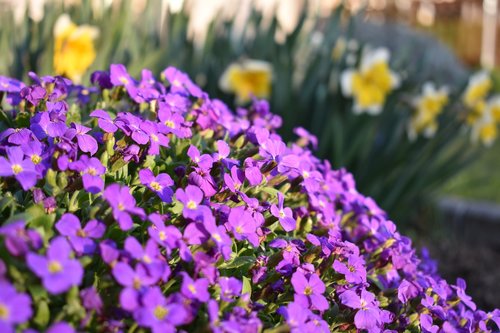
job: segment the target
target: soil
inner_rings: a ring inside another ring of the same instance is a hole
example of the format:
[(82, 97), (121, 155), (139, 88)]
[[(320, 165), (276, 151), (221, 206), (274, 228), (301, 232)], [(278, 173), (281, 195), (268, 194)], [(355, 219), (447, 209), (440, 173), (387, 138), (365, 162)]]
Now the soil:
[(457, 277), (461, 277), (467, 282), (467, 287), (466, 292), (471, 296), (478, 307), (485, 311), (490, 311), (500, 307), (500, 245), (459, 242), (456, 240), (434, 240), (425, 243), (434, 259), (438, 260), (438, 269), (442, 277), (451, 283), (455, 284)]

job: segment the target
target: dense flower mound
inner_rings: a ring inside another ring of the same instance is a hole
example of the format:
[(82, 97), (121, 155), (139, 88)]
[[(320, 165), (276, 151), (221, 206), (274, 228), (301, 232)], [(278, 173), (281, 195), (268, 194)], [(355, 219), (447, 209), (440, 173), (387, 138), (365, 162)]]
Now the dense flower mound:
[(184, 74), (173, 67), (165, 69), (160, 82), (147, 70), (138, 82), (120, 65), (112, 65), (110, 71), (92, 74), (93, 87), (78, 86), (61, 77), (38, 77), (31, 73), (31, 86), (0, 76), (0, 90), (2, 98), (0, 148), (0, 332), (144, 332), (204, 331), (227, 332), (256, 332), (271, 328), (273, 332), (491, 332), (499, 330), (500, 311), (481, 312), (466, 293), (463, 279), (451, 286), (436, 274), (436, 265), (425, 253), (419, 258), (407, 237), (402, 236), (374, 201), (357, 192), (352, 176), (344, 170), (332, 170), (328, 162), (317, 159), (311, 151), (318, 141), (303, 129), (297, 129), (298, 140), (287, 146), (276, 132), (282, 120), (270, 112), (267, 102), (255, 100), (247, 109), (240, 108), (234, 115), (221, 101), (211, 99)]

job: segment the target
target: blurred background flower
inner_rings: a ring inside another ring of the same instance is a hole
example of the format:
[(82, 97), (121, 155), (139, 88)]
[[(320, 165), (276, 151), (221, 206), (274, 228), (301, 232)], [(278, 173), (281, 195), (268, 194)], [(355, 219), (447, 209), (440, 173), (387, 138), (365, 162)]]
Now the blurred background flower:
[(82, 77), (86, 72), (95, 59), (96, 53), (94, 43), (99, 34), (99, 29), (88, 25), (76, 26), (67, 14), (62, 14), (57, 20), (54, 27), (54, 68), (55, 74), (65, 76), (78, 83), (81, 82)]

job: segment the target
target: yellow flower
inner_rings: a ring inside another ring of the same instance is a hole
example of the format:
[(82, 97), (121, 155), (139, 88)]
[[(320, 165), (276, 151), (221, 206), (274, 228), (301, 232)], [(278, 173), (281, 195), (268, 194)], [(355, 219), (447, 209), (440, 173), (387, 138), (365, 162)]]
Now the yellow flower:
[(438, 127), (437, 117), (442, 111), (444, 107), (448, 102), (448, 88), (446, 87), (436, 88), (433, 83), (427, 82), (423, 86), (421, 95), (414, 100), (415, 112), (410, 121), (408, 128), (408, 135), (411, 140), (415, 139), (420, 134), (426, 137), (433, 137)]
[(471, 133), (473, 141), (481, 141), (485, 145), (489, 146), (493, 143), (496, 138), (498, 134), (497, 122), (493, 113), (494, 109), (490, 106), (493, 106), (490, 104), (485, 107), (483, 113), (475, 122), (472, 126), (472, 130)]
[(497, 95), (490, 99), (490, 100), (488, 103), (488, 107), (494, 120), (498, 123), (500, 123), (500, 95)]
[(58, 19), (54, 27), (54, 36), (55, 40), (53, 65), (56, 74), (65, 76), (77, 82), (81, 81), (82, 76), (94, 61), (96, 56), (94, 45), (94, 40), (99, 36), (99, 30), (95, 27), (84, 25), (78, 26), (73, 23), (67, 14), (63, 14)]
[(470, 108), (475, 108), (476, 104), (484, 100), (487, 96), (489, 92), (492, 87), (492, 81), (490, 76), (487, 71), (481, 71), (471, 76), (467, 86), (464, 93), (463, 98), (464, 104)]
[(360, 113), (365, 112), (375, 115), (380, 113), (387, 97), (392, 90), (399, 86), (400, 80), (399, 76), (390, 70), (389, 65), (389, 61), (390, 55), (388, 50), (384, 48), (379, 48), (374, 50), (364, 52), (361, 59), (360, 68), (356, 70), (352, 69), (345, 70), (341, 76), (341, 88), (345, 96), (354, 98), (354, 113)]
[(272, 70), (271, 64), (266, 61), (247, 59), (242, 61), (233, 63), (227, 68), (221, 77), (219, 83), (221, 90), (231, 93), (235, 93), (237, 98), (238, 102), (243, 103), (249, 101), (254, 96), (258, 98), (269, 98), (271, 92)]

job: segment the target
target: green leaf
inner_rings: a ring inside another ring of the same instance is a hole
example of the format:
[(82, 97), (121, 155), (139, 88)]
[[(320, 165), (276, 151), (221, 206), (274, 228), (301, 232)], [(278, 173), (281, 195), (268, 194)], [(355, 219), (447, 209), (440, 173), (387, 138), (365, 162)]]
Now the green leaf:
[(50, 312), (49, 307), (46, 301), (42, 300), (37, 303), (36, 308), (36, 313), (34, 319), (33, 319), (36, 324), (42, 327), (46, 327), (49, 322), (50, 318)]
[(244, 276), (243, 277), (243, 281), (242, 294), (244, 294), (248, 293), (250, 296), (252, 293), (251, 281), (248, 277)]
[(224, 269), (231, 269), (240, 268), (240, 267), (254, 263), (255, 261), (256, 260), (254, 256), (238, 256), (240, 257), (235, 257), (234, 259), (227, 262), (225, 262), (219, 266), (219, 268)]

